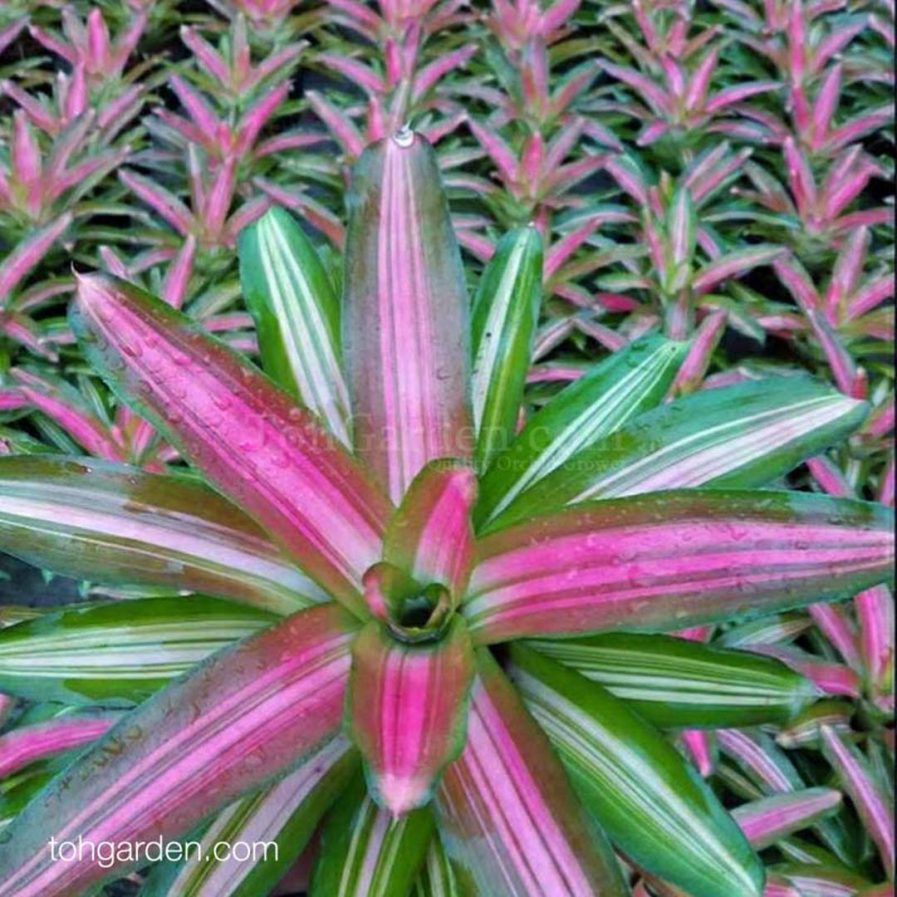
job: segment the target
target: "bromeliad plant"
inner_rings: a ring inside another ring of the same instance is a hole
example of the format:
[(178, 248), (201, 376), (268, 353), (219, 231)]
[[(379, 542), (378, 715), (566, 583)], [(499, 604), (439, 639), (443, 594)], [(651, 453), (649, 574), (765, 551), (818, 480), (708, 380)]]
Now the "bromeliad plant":
[[(832, 811), (838, 795), (823, 789), (743, 809), (737, 822), (660, 731), (786, 722), (818, 697), (815, 685), (774, 658), (657, 634), (854, 595), (888, 579), (892, 552), (889, 514), (880, 504), (759, 488), (855, 430), (867, 414), (865, 404), (807, 378), (773, 379), (706, 391), (663, 404), (688, 346), (651, 334), (614, 353), (518, 427), (543, 280), (539, 232), (526, 226), (505, 236), (481, 278), (470, 316), (461, 263), (432, 151), (421, 136), (404, 129), (366, 151), (353, 174), (342, 306), (308, 238), (286, 213), (274, 208), (241, 235), (244, 296), (255, 317), (266, 375), (172, 307), (125, 282), (98, 275), (81, 276), (71, 321), (88, 357), (116, 391), (157, 426), (202, 476), (148, 473), (111, 462), (31, 455), (0, 458), (0, 532), (7, 550), (41, 566), (93, 581), (154, 588), (162, 597), (83, 606), (16, 623), (0, 632), (0, 690), (25, 698), (119, 711), (90, 722), (111, 729), (53, 777), (51, 767), (31, 785), (32, 800), (0, 836), (1, 897), (77, 895), (141, 865), (135, 843), (190, 834), (205, 844), (266, 836), (281, 846), (276, 861), (164, 862), (149, 873), (142, 894), (267, 895), (326, 817), (310, 891), (314, 896), (379, 894), (624, 895), (631, 871), (694, 897), (760, 897), (764, 870), (752, 846)], [(116, 844), (114, 869), (87, 850), (71, 861), (54, 860), (50, 839)]]

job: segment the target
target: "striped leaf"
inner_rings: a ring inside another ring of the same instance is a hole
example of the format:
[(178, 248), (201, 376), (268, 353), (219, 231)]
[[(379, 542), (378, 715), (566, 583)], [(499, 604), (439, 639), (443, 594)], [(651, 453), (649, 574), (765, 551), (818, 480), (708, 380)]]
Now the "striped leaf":
[(264, 369), (276, 382), (296, 396), (325, 422), (332, 433), (345, 445), (351, 445), (348, 393), (340, 367), (340, 307), (331, 280), (312, 243), (292, 216), (282, 208), (273, 207), (261, 218), (242, 232), (239, 241), (240, 275), (246, 302), (255, 320)]
[(458, 760), (447, 769), (436, 802), (438, 827), (445, 847), (455, 867), (461, 893), (486, 897), (528, 897), (545, 894), (554, 897), (622, 897), (626, 893), (615, 858), (601, 831), (591, 822), (578, 803), (567, 777), (543, 734), (525, 710), (517, 693), (487, 652), (479, 652), (479, 674), (473, 687), (466, 747)]
[(468, 392), (469, 346), (468, 299), (458, 245), (455, 239), (434, 153), (421, 135), (404, 130), (366, 150), (355, 169), (348, 201), (349, 221), (345, 275), (346, 288), (343, 324), (343, 339), (355, 425), (355, 443), (359, 454), (372, 468), (397, 503), (418, 472), (430, 459), (471, 456)]
[(360, 778), (340, 798), (326, 820), (309, 893), (310, 897), (408, 897), (422, 865), (433, 834), (433, 814), (428, 807), (397, 818), (382, 808), (366, 793)]
[[(337, 736), (309, 758), (296, 770), (262, 791), (244, 798), (222, 811), (195, 841), (188, 858), (181, 862), (159, 864), (153, 868), (141, 892), (142, 897), (256, 897), (271, 893), (281, 878), (300, 856), (321, 818), (344, 789), (356, 765), (349, 741)], [(222, 844), (230, 845), (228, 851), (222, 851)]]
[(125, 398), (132, 397), (139, 411), (154, 421), (213, 484), (239, 504), (290, 551), (302, 568), (335, 597), (361, 610), (360, 581), (363, 572), (378, 559), (389, 503), (349, 454), (317, 424), (317, 420), (248, 363), (185, 316), (129, 284), (99, 276), (81, 277), (71, 322), (91, 362)]
[(390, 519), (384, 543), (384, 558), (423, 585), (440, 583), (449, 589), (455, 602), (461, 595), (470, 573), (474, 550), (474, 538), (470, 520), (472, 506), (476, 497), (476, 479), (472, 468), (462, 462), (445, 459), (429, 463), (413, 481), (400, 506)]
[(306, 755), (330, 739), (339, 729), (348, 671), (351, 631), (346, 613), (333, 604), (302, 611), (232, 648), (216, 654), (187, 677), (175, 681), (127, 715), (96, 744), (54, 779), (8, 828), (0, 848), (0, 867), (5, 871), (0, 887), (1, 897), (67, 897), (143, 863), (139, 857), (102, 869), (88, 850), (67, 864), (53, 861), (49, 839), (128, 842), (176, 838), (244, 794), (257, 789), (298, 765)]
[(428, 849), (423, 867), (413, 890), (413, 897), (462, 897), (454, 870), (438, 836), (434, 836)]
[(475, 666), (473, 651), (462, 617), (454, 615), (447, 631), (438, 641), (407, 644), (392, 636), (378, 620), (369, 622), (352, 645), (352, 667), (347, 708), (350, 732), (363, 757), (368, 788), (375, 800), (398, 817), (429, 802), (444, 767), (458, 756), (464, 744), (468, 697)]
[(4, 550), (26, 561), (61, 574), (108, 584), (162, 587), (175, 591), (192, 590), (228, 597), (286, 614), (327, 599), (325, 591), (300, 572), (242, 511), (194, 479), (178, 475), (155, 475), (88, 458), (32, 457), (0, 457), (0, 539)]
[(119, 713), (103, 712), (84, 714), (62, 714), (48, 720), (18, 726), (0, 736), (0, 779), (4, 779), (35, 763), (83, 746), (96, 740), (113, 726), (121, 718)]
[(506, 452), (501, 455), (482, 478), (476, 520), (481, 527), (513, 507), (523, 493), (592, 443), (612, 433), (634, 416), (657, 405), (665, 396), (686, 353), (687, 344), (668, 341), (657, 336), (647, 336), (611, 355), (586, 376), (567, 387), (532, 418)]
[(627, 701), (640, 715), (657, 726), (675, 728), (713, 728), (787, 722), (821, 694), (813, 683), (778, 661), (744, 652), (716, 648), (694, 641), (662, 635), (643, 635), (632, 633), (607, 633), (587, 639), (567, 640), (536, 639), (527, 643), (533, 648), (603, 686), (616, 696)]
[(856, 747), (850, 744), (831, 728), (824, 726), (821, 731), (822, 750), (835, 771), (841, 786), (852, 802), (866, 830), (874, 842), (889, 880), (893, 881), (895, 877), (894, 795), (886, 793), (875, 780), (868, 763)]
[(684, 490), (587, 503), (500, 530), (481, 540), (464, 610), (473, 638), (482, 643), (534, 636), (561, 635), (575, 636), (617, 628), (648, 630), (678, 629), (731, 618), (746, 617), (820, 601), (842, 599), (893, 576), (893, 512), (880, 505), (803, 493)]
[[(795, 377), (753, 382), (691, 394), (639, 417), (613, 434), (571, 457), (568, 463), (540, 482), (514, 510), (519, 519), (535, 511), (600, 497), (608, 498), (656, 491), (707, 485), (729, 488), (746, 488), (767, 484), (808, 458), (849, 435), (864, 420), (869, 406), (808, 378)], [(501, 522), (508, 522), (510, 515), (504, 515)]]
[(758, 850), (773, 845), (783, 837), (811, 826), (836, 812), (841, 802), (841, 792), (830, 788), (817, 787), (769, 796), (740, 806), (733, 810), (732, 815), (752, 845)]
[(659, 732), (603, 688), (555, 662), (517, 644), (511, 648), (511, 677), (521, 692), (528, 707), (570, 772), (578, 795), (620, 849), (649, 872), (685, 889), (693, 897), (760, 897), (763, 887), (763, 867), (740, 831), (709, 788)]
[(277, 621), (276, 615), (254, 608), (203, 596), (190, 597), (152, 598), (86, 605), (50, 614), (0, 630), (0, 690), (31, 700), (109, 706), (139, 703), (209, 655)]
[(483, 271), (473, 305), (472, 320), (472, 411), (477, 437), (475, 457), (478, 470), (485, 471), (496, 455), (501, 453), (513, 440), (523, 397), (525, 382), (530, 363), (533, 337), (538, 320), (542, 285), (542, 248), (540, 234), (533, 225), (511, 231), (500, 241), (492, 258)]

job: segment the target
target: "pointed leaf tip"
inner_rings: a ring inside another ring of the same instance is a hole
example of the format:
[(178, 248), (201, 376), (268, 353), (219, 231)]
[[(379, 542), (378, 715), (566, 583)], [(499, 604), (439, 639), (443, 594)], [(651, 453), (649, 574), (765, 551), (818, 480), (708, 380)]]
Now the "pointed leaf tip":
[(468, 299), (459, 249), (450, 220), (438, 166), (429, 143), (417, 134), (407, 147), (390, 138), (366, 149), (355, 169), (348, 204), (349, 210), (343, 331), (348, 380), (355, 417), (355, 443), (358, 453), (370, 464), (394, 501), (399, 502), (412, 480), (428, 461), (441, 457), (468, 457), (471, 453), (468, 396)]
[(398, 818), (428, 803), (444, 767), (458, 756), (464, 745), (468, 696), (474, 673), (474, 653), (462, 619), (455, 616), (441, 640), (411, 645), (398, 641), (376, 620), (368, 624), (353, 644), (348, 714), (351, 733), (363, 756), (370, 792), (381, 806)]
[(354, 459), (322, 428), (313, 414), (296, 404), (247, 361), (181, 313), (130, 284), (104, 276), (88, 274), (79, 281), (78, 302), (72, 306), (72, 325), (92, 363), (119, 393), (153, 421), (209, 479), (288, 549), (301, 567), (332, 595), (361, 611), (360, 575), (378, 559), (389, 502)]

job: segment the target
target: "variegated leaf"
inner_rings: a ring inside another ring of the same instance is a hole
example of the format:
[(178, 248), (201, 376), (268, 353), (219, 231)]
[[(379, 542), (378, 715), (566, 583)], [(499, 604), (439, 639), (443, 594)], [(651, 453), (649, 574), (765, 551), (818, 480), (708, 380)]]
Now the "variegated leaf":
[[(513, 510), (518, 519), (548, 508), (586, 500), (705, 485), (723, 488), (745, 488), (767, 484), (808, 458), (849, 435), (866, 417), (868, 406), (811, 379), (795, 377), (745, 383), (732, 387), (702, 391), (682, 398), (642, 416), (576, 455), (533, 488)], [(512, 514), (505, 514), (497, 524), (507, 523)]]
[(247, 304), (254, 317), (265, 369), (274, 380), (295, 395), (326, 422), (331, 432), (345, 445), (351, 446), (349, 400), (340, 365), (340, 312), (339, 303), (329, 276), (312, 243), (292, 216), (284, 209), (274, 207), (240, 234), (239, 249), (241, 279)]
[(299, 768), (268, 787), (233, 804), (220, 813), (193, 843), (186, 859), (181, 862), (159, 864), (153, 868), (140, 893), (145, 897), (256, 897), (271, 893), (284, 874), (296, 861), (308, 842), (321, 818), (345, 788), (355, 767), (356, 759), (347, 740), (338, 736), (307, 759)]
[(278, 621), (278, 616), (260, 609), (203, 596), (154, 598), (85, 605), (48, 614), (0, 630), (0, 689), (31, 700), (109, 706), (138, 703), (216, 651)]
[(0, 845), (0, 866), (6, 875), (0, 885), (1, 897), (67, 897), (142, 864), (135, 850), (104, 869), (89, 850), (67, 863), (54, 862), (50, 839), (125, 843), (178, 837), (246, 792), (256, 790), (293, 767), (338, 732), (348, 673), (351, 618), (336, 604), (304, 610), (208, 660), (187, 677), (177, 680), (124, 717), (100, 741), (57, 776), (8, 828)]
[(133, 402), (164, 431), (222, 492), (231, 497), (285, 546), (308, 574), (336, 597), (361, 612), (360, 579), (365, 570), (378, 559), (389, 503), (349, 454), (319, 426), (317, 420), (247, 362), (185, 316), (129, 284), (99, 276), (81, 277), (71, 323), (92, 363), (126, 399)]
[(761, 897), (763, 886), (763, 866), (711, 790), (660, 733), (603, 688), (568, 669), (517, 644), (511, 648), (511, 676), (533, 714), (570, 771), (578, 795), (620, 849), (648, 871), (685, 889), (693, 897)]
[(541, 297), (542, 273), (542, 250), (540, 234), (533, 225), (511, 231), (499, 243), (493, 256), (482, 273), (473, 306), (472, 321), (472, 409), (477, 438), (475, 457), (478, 470), (485, 471), (495, 456), (503, 451), (513, 440), (523, 397), (526, 376), (530, 363), (533, 337), (538, 320)]
[(398, 817), (429, 802), (444, 767), (457, 757), (464, 745), (468, 698), (475, 667), (473, 651), (462, 617), (454, 615), (445, 634), (436, 641), (407, 644), (392, 635), (378, 620), (369, 622), (352, 645), (352, 667), (347, 706), (348, 727), (363, 757), (369, 791), (379, 804)]
[(438, 836), (436, 834), (430, 843), (423, 867), (413, 890), (413, 897), (461, 897), (461, 893), (455, 872)]
[(657, 726), (676, 728), (712, 728), (787, 722), (821, 694), (812, 682), (779, 662), (745, 652), (716, 648), (694, 641), (657, 634), (607, 633), (586, 639), (565, 640), (535, 639), (526, 644), (603, 686)]
[(478, 557), (463, 610), (475, 641), (492, 642), (532, 636), (581, 635), (611, 629), (667, 630), (795, 607), (813, 602), (844, 598), (893, 576), (893, 512), (881, 505), (801, 493), (682, 490), (587, 503), (544, 515), (486, 536), (478, 544)]
[(686, 353), (688, 344), (668, 341), (656, 336), (648, 336), (613, 354), (582, 379), (570, 385), (531, 419), (506, 452), (499, 457), (481, 480), (476, 519), (481, 528), (512, 507), (526, 491), (592, 443), (612, 433), (636, 415), (657, 405), (666, 394)]
[(433, 813), (427, 807), (397, 818), (382, 808), (367, 794), (360, 779), (341, 797), (325, 822), (318, 856), (309, 893), (311, 897), (408, 897), (424, 860), (433, 832)]
[(459, 600), (470, 573), (474, 549), (474, 539), (471, 522), (471, 510), (476, 497), (477, 484), (473, 469), (463, 462), (445, 459), (429, 463), (414, 479), (401, 504), (390, 520), (384, 542), (384, 558), (421, 584), (440, 583), (448, 588), (455, 603)]
[(405, 129), (366, 150), (355, 169), (348, 201), (349, 219), (345, 281), (343, 339), (354, 418), (355, 444), (359, 455), (369, 464), (396, 503), (426, 462), (442, 457), (469, 457), (472, 452), (468, 393), (469, 351), (468, 299), (458, 245), (454, 236), (434, 154), (423, 136)]
[(86, 458), (0, 457), (0, 537), (4, 550), (36, 565), (64, 574), (107, 584), (157, 586), (177, 590), (194, 590), (228, 597), (285, 614), (328, 599), (326, 593), (292, 564), (249, 517), (209, 488), (187, 476), (147, 474), (128, 467)]
[(787, 835), (809, 827), (836, 812), (841, 802), (841, 792), (830, 788), (816, 787), (770, 796), (740, 806), (733, 810), (732, 815), (752, 845), (757, 849), (768, 847)]
[(442, 840), (455, 867), (462, 893), (483, 897), (528, 897), (545, 894), (554, 897), (622, 897), (626, 892), (616, 860), (603, 835), (584, 813), (562, 768), (541, 731), (527, 713), (518, 695), (493, 659), (485, 652), (479, 653), (479, 674), (473, 687), (466, 747), (458, 760), (448, 768), (437, 797), (437, 819)]
[(855, 746), (850, 744), (831, 728), (824, 726), (821, 731), (822, 750), (837, 774), (841, 787), (850, 798), (866, 830), (878, 849), (881, 860), (889, 880), (894, 881), (895, 870), (894, 799), (873, 777), (866, 760)]

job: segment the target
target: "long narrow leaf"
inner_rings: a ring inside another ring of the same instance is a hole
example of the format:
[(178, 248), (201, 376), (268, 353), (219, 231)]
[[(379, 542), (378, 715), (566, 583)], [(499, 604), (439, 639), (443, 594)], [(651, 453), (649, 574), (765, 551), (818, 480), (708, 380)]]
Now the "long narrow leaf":
[(650, 335), (611, 355), (584, 378), (569, 386), (530, 420), (514, 442), (482, 478), (476, 518), (480, 525), (486, 524), (513, 505), (523, 493), (590, 444), (612, 433), (634, 416), (657, 405), (664, 397), (685, 355), (687, 345)]
[(340, 799), (325, 823), (317, 862), (313, 875), (309, 897), (405, 897), (409, 894), (423, 862), (433, 831), (433, 814), (429, 808), (419, 809), (398, 819), (379, 807), (365, 792), (360, 779)]
[(778, 661), (744, 652), (716, 648), (697, 642), (669, 636), (628, 633), (606, 633), (589, 639), (561, 640), (538, 639), (528, 642), (529, 646), (602, 685), (619, 698), (624, 699), (646, 719), (658, 726), (678, 728), (712, 728), (787, 722), (820, 695), (813, 683)]
[(763, 867), (739, 830), (708, 787), (660, 734), (598, 684), (589, 683), (576, 673), (519, 645), (511, 648), (511, 675), (535, 718), (544, 729), (572, 775), (577, 792), (614, 841), (628, 855), (648, 871), (684, 888), (693, 897), (759, 897), (763, 889)]
[(57, 701), (62, 703), (113, 706), (140, 702), (208, 656), (277, 621), (277, 616), (256, 608), (202, 596), (141, 599), (84, 606), (49, 614), (0, 630), (0, 690), (35, 701)]
[(530, 636), (581, 635), (616, 628), (650, 630), (675, 629), (735, 617), (746, 617), (820, 601), (843, 598), (891, 578), (894, 549), (892, 534), (893, 513), (881, 505), (800, 493), (683, 490), (584, 504), (495, 532), (479, 542), (479, 562), (473, 573), (464, 610), (475, 641), (490, 642)]
[(334, 604), (303, 611), (208, 660), (186, 679), (177, 680), (129, 714), (46, 788), (10, 826), (0, 847), (0, 866), (6, 875), (0, 886), (1, 897), (65, 897), (142, 864), (139, 856), (116, 853), (117, 863), (103, 869), (89, 850), (67, 863), (54, 862), (50, 839), (128, 842), (175, 838), (246, 792), (257, 789), (300, 763), (304, 756), (334, 735), (339, 727), (349, 664), (350, 631), (346, 613)]
[(107, 584), (169, 587), (173, 590), (193, 590), (232, 598), (286, 614), (327, 599), (326, 593), (294, 566), (249, 517), (209, 488), (186, 476), (145, 474), (132, 468), (91, 459), (38, 456), (0, 457), (0, 537), (4, 550), (28, 562), (70, 576)]
[(467, 892), (480, 897), (520, 897), (524, 895), (549, 894), (553, 897), (622, 897), (625, 891), (617, 864), (602, 833), (592, 824), (578, 803), (568, 780), (545, 737), (526, 712), (518, 695), (494, 661), (484, 651), (479, 658), (479, 675), (473, 687), (466, 748), (459, 759), (447, 769), (437, 799), (437, 822), (447, 851)]
[(377, 560), (388, 502), (341, 446), (320, 427), (312, 414), (294, 405), (290, 398), (244, 360), (177, 311), (128, 284), (97, 276), (81, 277), (72, 324), (92, 362), (124, 397), (135, 402), (209, 478), (287, 547), (307, 573), (338, 598), (360, 607), (360, 578), (369, 565)]
[(472, 451), (467, 387), (469, 370), (468, 301), (459, 248), (454, 236), (434, 154), (423, 136), (404, 130), (365, 151), (354, 172), (349, 207), (343, 340), (355, 423), (355, 442), (359, 455), (369, 463), (396, 503), (425, 463), (440, 457), (469, 457)]
[(144, 897), (253, 897), (270, 893), (304, 849), (321, 818), (344, 789), (356, 765), (348, 740), (337, 736), (309, 758), (294, 772), (260, 792), (242, 799), (219, 814), (203, 833), (184, 861), (154, 866), (141, 892)]
[(333, 434), (346, 445), (350, 445), (348, 392), (340, 368), (340, 317), (339, 304), (328, 274), (311, 242), (290, 214), (275, 206), (241, 234), (239, 249), (241, 278), (247, 303), (255, 319), (265, 369), (276, 382), (300, 398), (302, 402), (324, 420)]
[(486, 471), (494, 456), (510, 444), (515, 434), (541, 301), (542, 265), (541, 238), (534, 226), (513, 230), (503, 238), (482, 274), (474, 301), (472, 320), (472, 392), (473, 420), (477, 435), (476, 462), (478, 469)]
[[(811, 379), (780, 378), (769, 381), (756, 381), (689, 395), (641, 416), (613, 434), (577, 454), (534, 487), (514, 509), (514, 516), (525, 517), (539, 510), (598, 497), (615, 497), (662, 490), (707, 485), (723, 488), (743, 488), (764, 485), (852, 432), (864, 419), (869, 407)], [(506, 514), (499, 522), (507, 522), (511, 514)]]

